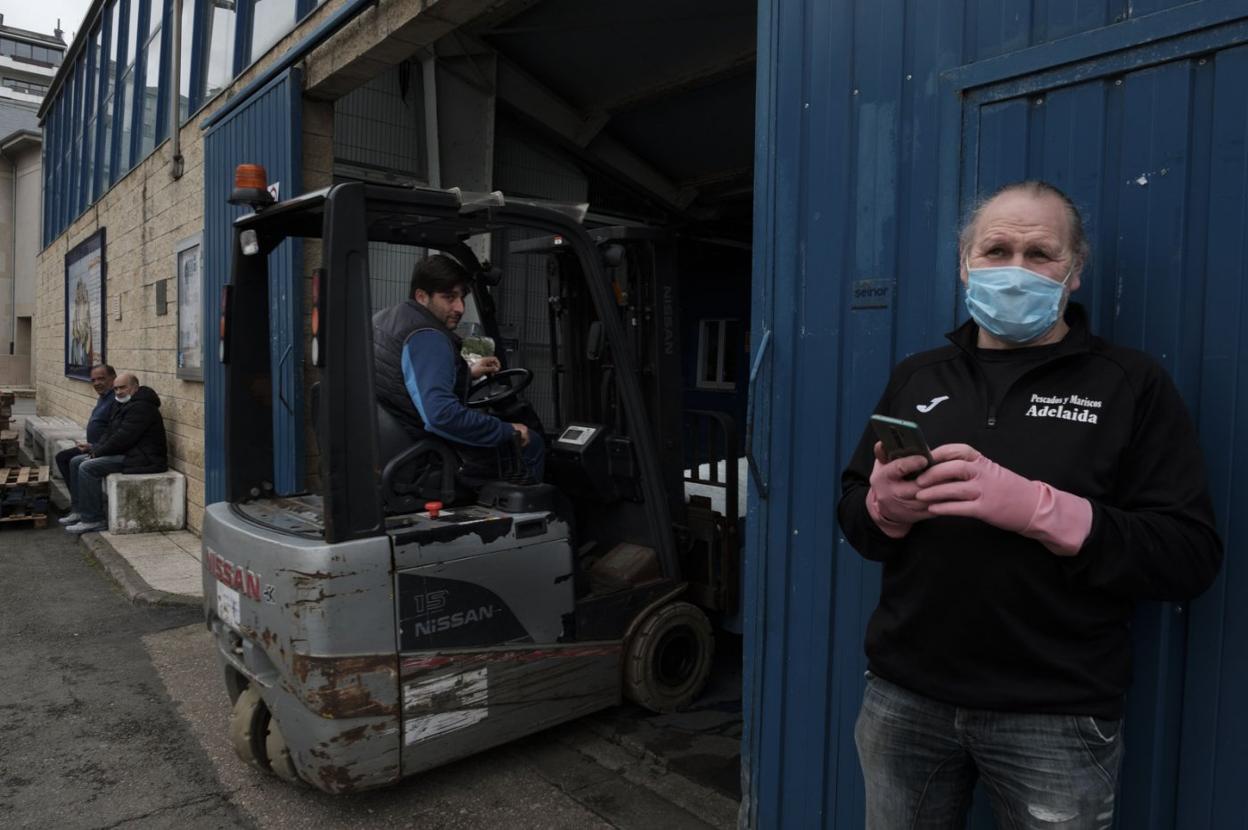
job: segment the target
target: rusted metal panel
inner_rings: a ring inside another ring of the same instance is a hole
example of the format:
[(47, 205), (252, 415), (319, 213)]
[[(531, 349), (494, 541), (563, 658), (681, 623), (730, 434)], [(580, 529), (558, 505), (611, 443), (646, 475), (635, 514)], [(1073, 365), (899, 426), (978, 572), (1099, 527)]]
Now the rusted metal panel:
[(385, 785), (399, 777), (400, 713), (390, 538), (385, 536), (328, 546), (318, 541), (272, 531), (241, 518), (228, 504), (215, 504), (206, 511), (204, 535), (204, 596), (223, 660), (263, 687), (262, 697), (279, 722), (296, 767), (310, 782), (333, 793)]
[(418, 772), (621, 702), (621, 643), (615, 642), (557, 646), (505, 648), (485, 651), (439, 652), (405, 655), (401, 662), (403, 702), (403, 774)]

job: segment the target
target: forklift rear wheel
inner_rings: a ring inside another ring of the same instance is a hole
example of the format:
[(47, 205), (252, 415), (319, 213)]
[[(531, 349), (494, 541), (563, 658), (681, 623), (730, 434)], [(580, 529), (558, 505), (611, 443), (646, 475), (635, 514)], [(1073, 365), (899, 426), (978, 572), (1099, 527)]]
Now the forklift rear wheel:
[(254, 686), (248, 686), (238, 697), (231, 711), (229, 733), (235, 752), (246, 763), (262, 771), (270, 771), (265, 745), (271, 715), (261, 696)]
[(275, 718), (270, 717), (265, 744), (265, 753), (271, 769), (278, 777), (291, 784), (303, 784), (302, 780), (298, 775), (287, 745)]
[(659, 713), (673, 712), (690, 704), (702, 690), (709, 676), (714, 649), (714, 639), (709, 621), (699, 608), (687, 602), (673, 602), (660, 608), (645, 619), (628, 645), (625, 666), (625, 691), (627, 696), (639, 705)]

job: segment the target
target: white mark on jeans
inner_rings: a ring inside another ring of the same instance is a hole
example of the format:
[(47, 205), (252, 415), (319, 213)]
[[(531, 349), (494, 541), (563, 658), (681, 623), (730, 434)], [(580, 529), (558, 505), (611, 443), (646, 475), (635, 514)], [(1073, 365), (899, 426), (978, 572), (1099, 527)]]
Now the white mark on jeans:
[(1117, 735), (1108, 738), (1100, 729), (1095, 718), (1089, 716), (1088, 720), (1098, 737), (1103, 741), (1107, 743), (1113, 743)]
[(1054, 823), (1070, 821), (1078, 815), (1078, 811), (1069, 809), (1059, 809), (1051, 808), (1039, 805), (1032, 804), (1028, 806), (1028, 812), (1035, 818), (1040, 821)]

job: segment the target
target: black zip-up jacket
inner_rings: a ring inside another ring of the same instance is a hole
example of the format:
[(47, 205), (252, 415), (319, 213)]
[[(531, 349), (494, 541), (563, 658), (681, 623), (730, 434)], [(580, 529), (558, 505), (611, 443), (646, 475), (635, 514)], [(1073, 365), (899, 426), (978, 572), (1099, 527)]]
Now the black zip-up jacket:
[(995, 710), (1119, 717), (1130, 676), (1130, 619), (1137, 600), (1186, 600), (1204, 591), (1214, 579), (1223, 558), (1194, 429), (1176, 388), (1162, 367), (1144, 353), (1112, 345), (1090, 334), (1083, 309), (1072, 303), (1065, 318), (1072, 329), (1048, 357), (992, 397), (974, 354), (978, 329), (970, 322), (947, 336), (954, 344), (910, 357), (896, 367), (875, 412), (918, 422), (930, 446), (964, 442), (1017, 474), (1089, 499), (1093, 508), (1092, 530), (1074, 557), (1055, 556), (1040, 543), (971, 518), (938, 517), (918, 522), (902, 540), (880, 532), (865, 508), (876, 438), (868, 427), (843, 475), (838, 518), (848, 541), (867, 559), (883, 562), (882, 597), (868, 624), (866, 651), (872, 672), (916, 692), (954, 705)]
[(92, 446), (92, 454), (95, 458), (110, 455), (124, 455), (124, 473), (159, 473), (167, 470), (167, 442), (163, 419), (159, 410), (160, 400), (155, 390), (141, 385), (126, 403), (114, 401), (108, 428), (100, 442)]

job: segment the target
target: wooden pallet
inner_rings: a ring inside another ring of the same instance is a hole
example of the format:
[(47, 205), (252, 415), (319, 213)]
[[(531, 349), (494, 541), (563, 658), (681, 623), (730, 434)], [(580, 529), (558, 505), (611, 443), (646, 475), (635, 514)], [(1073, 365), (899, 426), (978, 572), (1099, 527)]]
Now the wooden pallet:
[(0, 524), (30, 522), (36, 528), (44, 528), (47, 523), (47, 506), (50, 498), (49, 466), (31, 467), (12, 466), (0, 468)]
[(34, 529), (41, 529), (47, 527), (47, 514), (23, 514), (19, 515), (12, 515), (0, 517), (0, 526), (11, 523), (31, 522)]
[(0, 468), (0, 490), (16, 487), (25, 487), (35, 491), (45, 490), (50, 482), (49, 466), (30, 467), (16, 466)]

